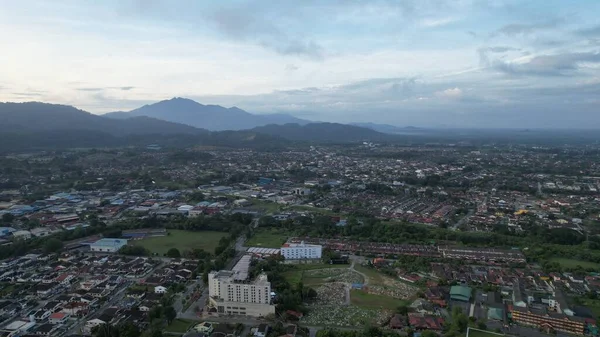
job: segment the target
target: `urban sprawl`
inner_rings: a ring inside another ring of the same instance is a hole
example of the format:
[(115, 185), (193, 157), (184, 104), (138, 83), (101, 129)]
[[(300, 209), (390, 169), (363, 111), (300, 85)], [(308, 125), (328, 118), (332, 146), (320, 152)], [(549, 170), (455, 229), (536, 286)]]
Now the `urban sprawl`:
[(467, 143), (404, 146), (367, 143), (341, 145), (297, 145), (285, 150), (230, 149), (217, 147), (174, 149), (154, 145), (119, 149), (86, 149), (6, 154), (0, 159), (0, 336), (117, 336), (176, 336), (332, 337), (334, 332), (373, 329), (374, 333), (404, 336), (599, 336), (597, 321), (600, 310), (600, 150), (594, 146), (475, 145)]

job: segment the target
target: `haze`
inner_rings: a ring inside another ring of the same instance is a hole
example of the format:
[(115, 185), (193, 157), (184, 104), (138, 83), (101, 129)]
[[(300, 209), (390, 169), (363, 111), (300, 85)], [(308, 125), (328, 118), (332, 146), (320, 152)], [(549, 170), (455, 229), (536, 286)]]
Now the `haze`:
[(234, 1), (225, 3), (213, 1), (140, 1), (5, 1), (0, 12), (0, 101), (39, 101), (67, 104), (95, 113), (130, 109), (175, 96), (187, 97), (203, 103), (239, 107), (253, 113), (287, 113), (305, 119), (336, 122), (368, 122), (431, 127), (487, 127), (600, 128), (599, 104), (600, 100), (600, 1), (326, 1)]

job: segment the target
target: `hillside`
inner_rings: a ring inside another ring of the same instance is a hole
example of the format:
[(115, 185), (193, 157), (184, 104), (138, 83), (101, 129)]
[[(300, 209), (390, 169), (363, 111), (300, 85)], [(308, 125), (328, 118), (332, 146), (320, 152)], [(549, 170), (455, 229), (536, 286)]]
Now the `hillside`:
[(383, 141), (392, 139), (392, 136), (375, 131), (371, 129), (357, 126), (334, 123), (311, 123), (304, 125), (295, 124), (275, 125), (269, 125), (252, 129), (254, 131), (284, 138), (289, 140), (304, 141), (347, 142), (366, 141)]
[(106, 114), (105, 117), (120, 119), (136, 116), (145, 116), (188, 125), (213, 131), (251, 129), (255, 127), (271, 124), (281, 124), (292, 123), (305, 124), (309, 122), (289, 115), (283, 114), (257, 115), (249, 113), (236, 107), (228, 108), (217, 105), (204, 105), (189, 99), (181, 98), (174, 98), (148, 105), (126, 112), (121, 111)]
[(169, 122), (147, 117), (139, 117), (117, 120), (95, 115), (75, 108), (71, 106), (33, 102), (25, 103), (0, 103), (0, 125), (3, 132), (26, 131), (85, 130), (90, 131), (96, 131), (117, 136), (141, 134), (193, 134), (206, 133), (206, 131), (185, 125)]
[(254, 131), (234, 131), (214, 132), (143, 116), (118, 120), (95, 115), (70, 106), (31, 102), (29, 103), (0, 103), (0, 151), (6, 152), (65, 148), (92, 147), (144, 146), (155, 143), (164, 146), (175, 146), (206, 145), (230, 147), (245, 147), (268, 148), (284, 146), (288, 141), (275, 136), (260, 134)]
[(387, 124), (365, 123), (349, 123), (352, 125), (371, 129), (382, 133), (393, 134), (404, 134), (411, 133), (420, 132), (423, 131), (419, 128), (411, 126), (401, 127), (396, 126)]

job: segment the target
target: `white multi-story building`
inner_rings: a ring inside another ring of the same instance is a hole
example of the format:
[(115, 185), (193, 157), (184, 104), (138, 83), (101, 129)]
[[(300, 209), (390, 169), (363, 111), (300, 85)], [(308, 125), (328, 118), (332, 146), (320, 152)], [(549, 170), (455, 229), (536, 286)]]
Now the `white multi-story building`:
[(285, 244), (280, 251), (282, 256), (286, 259), (320, 259), (322, 256), (322, 246), (320, 245), (304, 244), (306, 243), (302, 242), (298, 244), (292, 243)]
[(271, 285), (265, 274), (261, 274), (253, 281), (240, 280), (236, 275), (237, 271), (229, 271), (223, 270), (218, 272), (214, 271), (209, 274), (208, 280), (210, 304), (212, 307), (216, 308), (218, 313), (246, 315), (251, 316), (264, 316), (275, 313), (275, 306), (271, 304)]

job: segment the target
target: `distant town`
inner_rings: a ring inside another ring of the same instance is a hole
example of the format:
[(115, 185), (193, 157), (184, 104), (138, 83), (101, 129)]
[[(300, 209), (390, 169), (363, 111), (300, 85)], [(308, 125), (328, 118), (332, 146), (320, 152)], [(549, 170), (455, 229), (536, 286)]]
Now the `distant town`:
[(0, 336), (157, 336), (356, 337), (369, 333), (374, 336), (599, 336), (598, 319), (600, 312), (600, 150), (596, 144), (564, 145), (441, 141), (411, 145), (365, 141), (340, 144), (297, 143), (282, 149), (208, 146), (174, 147), (153, 144), (115, 148), (85, 148), (4, 153), (0, 159)]

